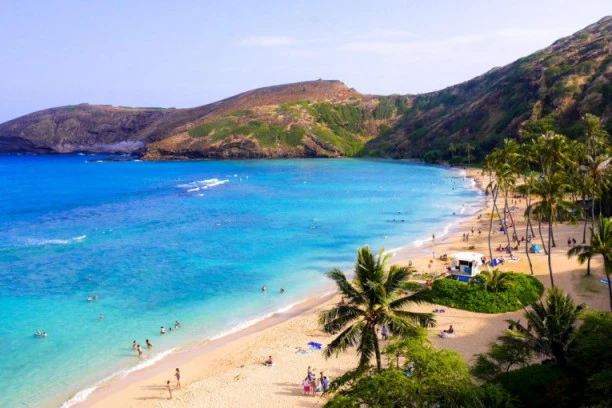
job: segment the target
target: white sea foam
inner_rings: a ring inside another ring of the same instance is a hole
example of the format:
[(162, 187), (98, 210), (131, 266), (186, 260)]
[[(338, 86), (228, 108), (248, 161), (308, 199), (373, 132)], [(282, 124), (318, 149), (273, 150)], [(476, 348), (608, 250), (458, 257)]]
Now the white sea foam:
[(24, 240), (27, 246), (33, 246), (54, 245), (65, 245), (77, 242), (80, 242), (85, 240), (87, 236), (83, 235), (67, 239), (38, 239), (32, 238)]
[(116, 378), (123, 378), (132, 373), (151, 366), (163, 359), (163, 358), (177, 350), (176, 348), (172, 348), (163, 352), (159, 353), (137, 365), (130, 368), (118, 371), (99, 381), (91, 387), (89, 387), (78, 392), (71, 398), (63, 403), (59, 408), (68, 408), (84, 401), (98, 388), (105, 383)]
[(226, 179), (224, 180), (220, 180), (216, 178), (212, 178), (214, 179), (210, 179), (195, 181), (190, 183), (180, 184), (176, 187), (188, 190), (186, 191), (190, 193), (215, 187), (230, 182)]

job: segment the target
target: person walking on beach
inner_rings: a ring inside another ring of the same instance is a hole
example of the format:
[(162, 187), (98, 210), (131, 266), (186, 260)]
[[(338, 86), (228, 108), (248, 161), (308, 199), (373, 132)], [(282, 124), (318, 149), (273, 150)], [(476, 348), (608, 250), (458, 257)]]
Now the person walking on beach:
[(176, 368), (175, 375), (177, 381), (176, 388), (180, 390), (181, 389), (181, 385), (180, 380), (181, 376), (179, 368)]
[(309, 395), (310, 393), (310, 387), (311, 385), (309, 377), (307, 376), (303, 381), (303, 385), (304, 395)]
[(318, 379), (314, 378), (310, 381), (310, 389), (311, 387), (312, 396), (316, 396), (317, 389), (318, 383), (317, 385), (317, 380)]
[(168, 380), (166, 386), (167, 389), (169, 393), (169, 395), (168, 399), (171, 400), (173, 399), (172, 393), (172, 389), (170, 384), (170, 380)]
[(388, 329), (386, 325), (384, 327), (383, 325), (381, 332), (383, 341), (388, 339)]

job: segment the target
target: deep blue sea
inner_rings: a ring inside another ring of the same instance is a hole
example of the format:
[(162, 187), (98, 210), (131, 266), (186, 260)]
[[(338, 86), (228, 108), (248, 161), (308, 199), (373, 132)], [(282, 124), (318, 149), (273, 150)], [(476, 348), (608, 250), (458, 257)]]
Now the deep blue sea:
[[(434, 234), (439, 235), (480, 202), (480, 194), (459, 171), (398, 161), (341, 159), (257, 161), (125, 162), (90, 162), (98, 157), (76, 155), (72, 156), (0, 156), (0, 356), (0, 371), (8, 377), (0, 383), (0, 407), (51, 407), (84, 398), (88, 391), (103, 379), (143, 367), (175, 349), (219, 337), (316, 294), (333, 288), (323, 274), (334, 266), (350, 270), (358, 248), (367, 244), (375, 251), (416, 245)], [(171, 327), (179, 319), (183, 327), (161, 337), (160, 326)], [(145, 348), (144, 359), (139, 359), (131, 346), (134, 339)], [(46, 339), (33, 336), (36, 330), (48, 332)], [(154, 347), (147, 351), (144, 339), (150, 339)], [(87, 302), (95, 293), (99, 300)]]

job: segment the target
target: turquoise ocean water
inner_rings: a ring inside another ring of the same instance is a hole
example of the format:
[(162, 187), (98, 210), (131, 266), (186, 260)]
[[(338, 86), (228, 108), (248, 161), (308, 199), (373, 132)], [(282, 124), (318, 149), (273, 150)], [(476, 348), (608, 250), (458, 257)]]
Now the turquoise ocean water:
[[(334, 266), (351, 270), (357, 248), (369, 244), (374, 251), (417, 245), (434, 233), (439, 236), (461, 217), (473, 212), (481, 200), (479, 192), (457, 171), (411, 163), (376, 160), (325, 160), (158, 162), (86, 162), (96, 157), (75, 155), (50, 157), (0, 156), (0, 316), (0, 371), (10, 378), (0, 383), (0, 407), (39, 407), (68, 406), (84, 397), (102, 380), (150, 365), (171, 350), (216, 338), (250, 324), (274, 312), (332, 288), (324, 273)], [(160, 337), (158, 328), (171, 326), (177, 318), (183, 326), (178, 330)], [(145, 347), (144, 359), (139, 361), (131, 347), (133, 339)], [(36, 330), (49, 332), (47, 339), (32, 336)], [(147, 337), (155, 345), (150, 352), (144, 345)], [(97, 293), (99, 300), (88, 304), (87, 297)], [(262, 295), (261, 286), (266, 285), (269, 291)]]

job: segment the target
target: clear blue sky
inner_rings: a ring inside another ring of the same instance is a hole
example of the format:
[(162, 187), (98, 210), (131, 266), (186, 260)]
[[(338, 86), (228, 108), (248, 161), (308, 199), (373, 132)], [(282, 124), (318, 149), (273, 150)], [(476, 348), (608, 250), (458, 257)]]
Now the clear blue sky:
[(612, 13), (612, 2), (591, 0), (501, 1), (374, 1), (349, 0), (269, 1), (93, 0), (21, 1), (1, 0), (0, 22), (0, 123), (36, 110), (82, 102), (134, 106), (192, 107), (212, 102), (257, 87), (322, 78), (339, 80), (363, 93), (379, 94), (428, 92), (464, 81), (540, 49)]

